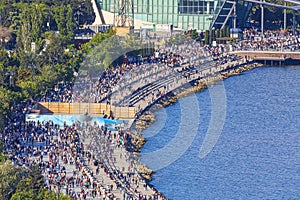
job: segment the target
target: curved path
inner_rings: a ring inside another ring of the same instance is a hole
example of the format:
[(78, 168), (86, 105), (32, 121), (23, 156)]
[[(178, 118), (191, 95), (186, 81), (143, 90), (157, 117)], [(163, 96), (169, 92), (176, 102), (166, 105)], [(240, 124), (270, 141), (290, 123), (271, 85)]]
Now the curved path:
[[(131, 136), (135, 133), (121, 132), (107, 132), (99, 131), (99, 127), (94, 127), (91, 124), (90, 127), (81, 127), (80, 135), (84, 148), (84, 152), (80, 158), (80, 174), (91, 183), (94, 183), (98, 190), (98, 194), (95, 198), (91, 194), (95, 188), (90, 185), (84, 189), (90, 195), (86, 198), (95, 199), (165, 199), (158, 191), (147, 184), (145, 179), (138, 172), (138, 154), (126, 151), (126, 146), (128, 141), (124, 135)], [(227, 54), (219, 55), (217, 59), (209, 54), (206, 54), (203, 48), (191, 49), (187, 48), (186, 53), (183, 53), (185, 57), (181, 59), (179, 65), (174, 65), (161, 62), (153, 63), (148, 63), (136, 66), (126, 72), (112, 89), (110, 97), (112, 105), (133, 106), (138, 110), (137, 116), (154, 103), (168, 93), (193, 81), (216, 75), (220, 72), (227, 70), (246, 63), (244, 59), (236, 56)], [(82, 192), (82, 186), (77, 186), (71, 189), (80, 196)], [(75, 167), (65, 163), (67, 174), (71, 174)], [(62, 160), (58, 161), (63, 165)]]
[[(111, 96), (111, 103), (115, 105), (134, 106), (141, 112), (151, 105), (157, 100), (174, 89), (179, 88), (188, 83), (195, 80), (210, 76), (245, 63), (244, 59), (234, 56), (223, 54), (224, 60), (230, 60), (230, 62), (224, 62), (221, 60), (215, 60), (210, 56), (202, 56), (195, 59), (191, 59), (191, 62), (184, 60), (181, 65), (176, 67), (161, 63), (144, 64), (137, 66), (133, 69), (128, 71), (124, 75), (113, 89)], [(101, 186), (109, 192), (109, 194), (113, 194), (115, 199), (125, 199), (129, 196), (134, 199), (163, 199), (155, 189), (150, 187), (137, 171), (138, 154), (126, 150), (124, 144), (118, 145), (119, 138), (113, 139), (103, 135), (99, 135), (97, 132), (89, 131), (89, 134), (83, 135), (84, 141), (84, 145), (87, 151), (91, 153), (90, 157), (97, 158), (101, 163), (104, 169), (98, 169), (86, 156), (82, 161), (84, 169), (92, 180), (100, 182)]]
[[(243, 58), (232, 55), (230, 56), (225, 55), (227, 59), (231, 59), (230, 62), (223, 63), (219, 63), (219, 61), (215, 61), (210, 57), (202, 57), (200, 60), (201, 65), (195, 65), (190, 63), (186, 63), (183, 65), (175, 68), (160, 64), (159, 69), (153, 67), (148, 73), (144, 73), (138, 74), (134, 73), (135, 77), (131, 79), (126, 77), (120, 81), (115, 90), (111, 95), (112, 103), (116, 105), (131, 106), (135, 106), (138, 112), (142, 112), (146, 108), (152, 104), (157, 100), (162, 97), (166, 94), (191, 82), (205, 77), (212, 76), (218, 73), (235, 67), (247, 63)], [(134, 76), (126, 75), (129, 77), (133, 77)], [(141, 68), (145, 66), (142, 64)]]

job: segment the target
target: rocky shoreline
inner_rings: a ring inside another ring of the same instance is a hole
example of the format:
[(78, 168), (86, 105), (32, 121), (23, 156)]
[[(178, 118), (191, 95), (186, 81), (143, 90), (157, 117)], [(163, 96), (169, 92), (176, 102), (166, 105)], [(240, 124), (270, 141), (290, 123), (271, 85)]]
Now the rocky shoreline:
[[(133, 135), (131, 142), (131, 143), (134, 148), (136, 153), (140, 154), (140, 150), (143, 146), (145, 144), (146, 140), (142, 135), (142, 131), (150, 126), (154, 123), (155, 119), (155, 115), (153, 112), (149, 111), (145, 111), (135, 122), (134, 125), (135, 132), (139, 133), (137, 135)], [(152, 170), (144, 164), (143, 164), (139, 162), (137, 164), (137, 170), (141, 176), (147, 180), (147, 181), (151, 181), (152, 179), (151, 175), (154, 173), (153, 170)]]
[[(232, 76), (240, 75), (242, 73), (264, 65), (257, 63), (253, 63), (247, 63), (242, 65), (235, 69), (230, 69), (223, 72), (218, 73), (212, 76), (208, 76), (208, 77), (192, 81), (185, 85), (175, 89), (175, 90), (171, 91), (163, 97), (159, 99), (147, 108), (135, 121), (130, 128), (133, 133), (135, 133), (132, 137), (131, 144), (133, 148), (134, 153), (140, 154), (140, 150), (143, 146), (145, 144), (146, 140), (142, 135), (143, 130), (149, 127), (155, 120), (155, 116), (154, 111), (167, 106), (171, 104), (176, 102), (180, 98), (188, 95), (195, 92), (199, 92), (204, 89), (205, 89), (209, 86), (216, 84), (216, 83)], [(155, 172), (142, 163), (138, 163), (137, 170), (142, 177), (146, 179), (148, 184), (152, 179), (151, 175)]]

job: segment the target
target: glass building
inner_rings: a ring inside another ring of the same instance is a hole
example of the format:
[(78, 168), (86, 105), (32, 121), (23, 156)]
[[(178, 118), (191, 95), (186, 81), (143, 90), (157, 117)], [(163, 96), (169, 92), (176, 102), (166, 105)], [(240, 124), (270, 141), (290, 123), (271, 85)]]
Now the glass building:
[[(219, 11), (225, 0), (130, 0), (133, 1), (134, 18), (142, 21), (149, 22), (156, 24), (172, 24), (174, 28), (185, 29), (209, 30), (211, 19), (217, 15)], [(100, 2), (103, 10), (113, 13), (115, 12), (115, 1), (125, 1), (123, 0), (101, 0)]]

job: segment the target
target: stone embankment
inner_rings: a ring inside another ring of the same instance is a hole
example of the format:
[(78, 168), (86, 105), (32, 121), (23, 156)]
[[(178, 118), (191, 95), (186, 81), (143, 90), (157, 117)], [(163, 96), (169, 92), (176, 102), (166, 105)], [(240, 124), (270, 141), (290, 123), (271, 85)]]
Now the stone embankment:
[[(155, 110), (169, 105), (176, 102), (180, 98), (188, 95), (191, 93), (198, 92), (205, 89), (209, 86), (214, 84), (229, 77), (238, 75), (246, 71), (262, 66), (261, 64), (255, 63), (246, 64), (241, 66), (237, 68), (214, 74), (214, 75), (203, 78), (196, 80), (191, 81), (188, 86), (184, 87), (179, 87), (169, 92), (163, 97), (154, 102), (151, 107), (151, 110)], [(141, 132), (152, 124), (155, 120), (155, 115), (150, 111), (149, 106), (147, 110), (137, 119), (133, 125), (134, 129), (137, 134), (133, 134), (132, 144), (135, 148), (135, 152), (139, 152), (146, 140), (141, 134)], [(149, 181), (151, 180), (151, 176), (154, 172), (145, 165), (140, 163), (137, 165), (137, 170), (141, 176)]]
[(137, 171), (139, 172), (142, 177), (150, 181), (151, 180), (152, 180), (151, 176), (153, 173), (153, 171), (147, 167), (147, 166), (143, 164), (139, 164), (137, 167)]
[(136, 120), (132, 127), (132, 131), (136, 133), (134, 134), (132, 134), (131, 145), (133, 146), (133, 150), (136, 152), (140, 152), (139, 151), (143, 146), (146, 141), (146, 140), (141, 134), (141, 133), (144, 129), (149, 127), (155, 120), (155, 115), (151, 112), (149, 110), (147, 111), (146, 111), (137, 119)]
[[(169, 105), (176, 102), (178, 99), (191, 93), (198, 92), (228, 77), (238, 75), (243, 72), (253, 69), (262, 65), (255, 63), (251, 63), (249, 64), (245, 64), (234, 69), (225, 70), (224, 72), (216, 73), (213, 75), (209, 76), (200, 79), (192, 80), (187, 85), (176, 88), (170, 91), (163, 97), (159, 99), (150, 106), (148, 108), (140, 117), (138, 117), (133, 125), (135, 134), (132, 135), (132, 145), (134, 146), (134, 150), (137, 154), (147, 140), (142, 136), (141, 132), (146, 128), (150, 126), (155, 120), (155, 116), (150, 110), (149, 108), (153, 108), (151, 110), (155, 110)], [(151, 176), (154, 172), (145, 165), (140, 163), (137, 166), (137, 170), (141, 176), (147, 180), (151, 180)]]
[(155, 120), (155, 115), (149, 111), (146, 111), (143, 115), (138, 118), (140, 119), (137, 119), (135, 125), (136, 125), (136, 129), (143, 129), (149, 127)]
[[(247, 64), (238, 68), (229, 70), (224, 72), (221, 72), (211, 76), (202, 79), (196, 80), (190, 82), (190, 87), (181, 87), (177, 88), (174, 90), (169, 92), (166, 96), (161, 99), (157, 101), (156, 107), (158, 108), (165, 107), (173, 103), (177, 102), (178, 98), (183, 97), (191, 93), (195, 92), (199, 92), (204, 89), (205, 89), (209, 86), (214, 84), (229, 77), (239, 75), (243, 72), (262, 66), (262, 64), (256, 63), (250, 63), (252, 64)], [(140, 121), (144, 118), (143, 114), (139, 120)], [(143, 120), (142, 122), (138, 122), (141, 123), (145, 123)]]

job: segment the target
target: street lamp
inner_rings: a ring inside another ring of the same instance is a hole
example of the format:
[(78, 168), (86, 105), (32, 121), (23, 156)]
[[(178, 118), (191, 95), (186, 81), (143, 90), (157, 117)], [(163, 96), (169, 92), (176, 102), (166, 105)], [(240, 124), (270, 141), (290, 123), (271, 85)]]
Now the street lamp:
[(209, 45), (211, 45), (212, 41), (212, 29), (214, 29), (214, 26), (213, 28), (212, 23), (214, 19), (214, 17), (211, 17), (206, 19), (210, 21), (209, 34)]
[(31, 71), (31, 81), (33, 81), (33, 75), (34, 71), (36, 68), (37, 67), (33, 64), (29, 65), (28, 64), (28, 69), (32, 70)]
[(52, 30), (51, 29), (51, 24), (50, 26), (51, 22), (51, 16), (53, 15), (53, 11), (52, 13), (49, 9), (47, 12), (48, 17), (47, 28), (48, 26), (48, 31)]
[(14, 83), (13, 79), (14, 73), (13, 71), (9, 71), (5, 73), (5, 76), (8, 77), (9, 75), (9, 81), (8, 79), (9, 83), (9, 87), (11, 87)]

